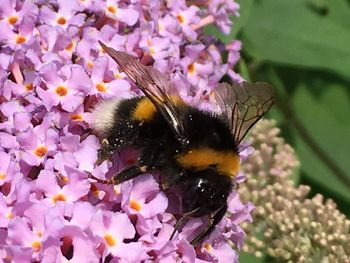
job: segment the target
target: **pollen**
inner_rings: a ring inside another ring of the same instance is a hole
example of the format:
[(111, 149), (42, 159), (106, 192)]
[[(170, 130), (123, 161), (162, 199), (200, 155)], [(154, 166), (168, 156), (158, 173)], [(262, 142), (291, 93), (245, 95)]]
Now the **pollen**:
[(114, 6), (108, 6), (107, 10), (111, 13), (114, 14), (116, 14), (117, 10)]
[(108, 246), (112, 247), (116, 245), (117, 241), (116, 243), (116, 240), (108, 233), (104, 235), (104, 238)]
[(12, 25), (16, 24), (16, 23), (18, 20), (18, 16), (14, 15), (9, 17), (8, 18), (8, 23)]
[(57, 21), (57, 24), (61, 25), (65, 25), (67, 21), (66, 18), (65, 19), (62, 15), (61, 17), (57, 18), (56, 23)]
[(154, 47), (150, 47), (149, 50), (150, 55), (153, 55), (151, 56), (155, 55), (156, 51), (155, 51)]
[(98, 196), (99, 192), (99, 190), (97, 186), (95, 186), (97, 185), (93, 183), (92, 185), (91, 183), (90, 191), (91, 191), (93, 195)]
[(212, 249), (212, 247), (209, 243), (205, 243), (203, 246), (208, 252)]
[(185, 22), (185, 18), (180, 14), (176, 16), (178, 21), (181, 23), (179, 24), (183, 24)]
[(27, 91), (29, 91), (33, 90), (33, 83), (28, 83), (24, 85), (24, 89)]
[(37, 233), (36, 233), (38, 237), (42, 237), (43, 236), (43, 232), (41, 231), (37, 231)]
[(65, 202), (66, 201), (66, 197), (61, 193), (60, 193), (56, 195), (52, 198), (54, 203), (57, 203), (59, 201), (64, 201)]
[(0, 180), (4, 180), (6, 178), (6, 174), (5, 173), (1, 173), (0, 171)]
[(74, 43), (72, 41), (66, 46), (65, 50), (69, 51), (73, 51), (72, 50), (74, 46)]
[(96, 89), (100, 92), (106, 92), (107, 88), (106, 90), (106, 87), (104, 83), (97, 83), (96, 85)]
[(87, 65), (88, 69), (92, 70), (90, 69), (92, 69), (94, 65), (92, 61), (88, 61)]
[(131, 208), (139, 212), (140, 211), (142, 207), (140, 203), (135, 200), (131, 199), (129, 204)]
[(26, 42), (26, 38), (24, 36), (18, 35), (17, 34), (16, 40), (16, 44), (22, 44)]
[(43, 158), (48, 151), (48, 148), (45, 146), (40, 146), (36, 148), (34, 152), (36, 156), (37, 155), (39, 158)]
[(57, 87), (56, 87), (55, 91), (58, 96), (63, 97), (67, 95), (68, 93), (68, 92), (67, 88), (61, 85)]
[(115, 74), (114, 72), (114, 77), (118, 79), (122, 79), (123, 77), (120, 73), (116, 72)]
[(61, 178), (64, 183), (68, 183), (69, 181), (69, 177), (67, 176), (63, 176), (62, 174)]
[(8, 212), (5, 216), (7, 219), (11, 219), (14, 218), (14, 214), (12, 212)]
[(38, 240), (33, 242), (32, 243), (31, 245), (34, 251), (39, 251), (41, 248), (42, 245), (40, 240), (39, 242)]
[(115, 185), (113, 189), (114, 189), (115, 194), (118, 195), (121, 193), (120, 189), (120, 185)]
[(83, 120), (83, 118), (82, 114), (72, 114), (70, 117), (70, 119), (75, 121), (79, 121)]
[(158, 22), (158, 24), (159, 32), (163, 32), (165, 29), (164, 25), (162, 23)]
[(188, 72), (191, 76), (192, 75), (195, 73), (195, 67), (194, 63), (192, 63), (188, 65)]

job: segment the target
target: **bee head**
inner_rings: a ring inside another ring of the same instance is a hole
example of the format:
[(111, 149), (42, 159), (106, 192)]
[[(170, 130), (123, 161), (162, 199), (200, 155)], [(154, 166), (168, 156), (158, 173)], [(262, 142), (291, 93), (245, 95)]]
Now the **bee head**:
[(183, 182), (184, 186), (184, 193), (183, 204), (184, 212), (188, 212), (193, 210), (198, 208), (198, 210), (194, 216), (199, 216), (207, 214), (215, 211), (221, 207), (226, 203), (228, 196), (232, 188), (232, 184), (229, 177), (222, 177), (218, 178), (218, 175), (215, 169), (207, 169), (202, 171), (198, 172)]

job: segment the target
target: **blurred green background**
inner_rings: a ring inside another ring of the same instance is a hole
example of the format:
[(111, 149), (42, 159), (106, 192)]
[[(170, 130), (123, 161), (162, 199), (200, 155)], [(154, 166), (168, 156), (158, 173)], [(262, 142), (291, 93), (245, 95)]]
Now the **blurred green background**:
[[(238, 39), (242, 41), (243, 50), (241, 51), (242, 59), (236, 70), (246, 79), (252, 81), (265, 81), (274, 85), (277, 93), (277, 104), (268, 116), (276, 119), (286, 141), (294, 147), (301, 163), (299, 174), (295, 179), (297, 183), (306, 184), (312, 187), (312, 194), (320, 193), (327, 197), (334, 199), (340, 210), (349, 217), (350, 211), (350, 95), (350, 0), (236, 0), (240, 5), (240, 18), (233, 17), (234, 28), (229, 36), (219, 35), (217, 30), (210, 26), (205, 30), (209, 34), (214, 34), (226, 43), (234, 39)], [(241, 257), (241, 262), (270, 262), (269, 259), (257, 259), (244, 253)]]

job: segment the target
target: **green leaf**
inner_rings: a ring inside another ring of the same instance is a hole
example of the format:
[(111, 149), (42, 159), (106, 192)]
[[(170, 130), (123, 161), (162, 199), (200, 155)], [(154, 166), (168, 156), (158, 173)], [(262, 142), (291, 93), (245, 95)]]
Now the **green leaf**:
[[(300, 84), (297, 88), (293, 101), (295, 114), (320, 147), (344, 173), (349, 173), (350, 169), (349, 155), (350, 143), (350, 128), (347, 122), (342, 121), (346, 118), (349, 118), (350, 110), (350, 106), (344, 94), (344, 87), (329, 84), (319, 97), (313, 96), (310, 88), (304, 84)], [(350, 191), (334, 174), (315, 154), (300, 136), (295, 136), (295, 146), (298, 154), (301, 160), (301, 170), (305, 172), (306, 176), (326, 188), (344, 197), (348, 201), (350, 201)]]
[(305, 0), (266, 0), (262, 1), (256, 1), (250, 10), (250, 15), (242, 30), (242, 35), (243, 45), (251, 56), (256, 59), (292, 65), (323, 69), (327, 69), (342, 75), (350, 79), (350, 29), (349, 25), (350, 17), (350, 9), (344, 0), (337, 0), (327, 1), (329, 11), (326, 15), (321, 15), (313, 10)]

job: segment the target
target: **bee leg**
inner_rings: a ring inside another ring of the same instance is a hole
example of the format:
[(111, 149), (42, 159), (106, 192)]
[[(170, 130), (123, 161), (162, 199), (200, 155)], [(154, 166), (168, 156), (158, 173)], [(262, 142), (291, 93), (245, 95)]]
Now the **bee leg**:
[(173, 171), (167, 173), (171, 174), (171, 176), (167, 176), (165, 173), (161, 181), (161, 182), (160, 186), (163, 191), (169, 190), (168, 189), (177, 184), (178, 184), (185, 175), (185, 171), (181, 170), (171, 170)]
[(111, 155), (113, 155), (116, 150), (117, 149), (112, 149), (110, 145), (108, 140), (107, 139), (103, 139), (101, 142), (101, 148), (98, 152), (98, 158), (96, 162), (98, 166), (99, 165), (104, 161), (108, 159)]
[(169, 239), (169, 240), (173, 240), (172, 239), (178, 229), (187, 221), (188, 217), (189, 217), (195, 213), (200, 209), (198, 208), (195, 209), (186, 213), (182, 215), (180, 219), (178, 220), (177, 221), (174, 227), (174, 229)]
[(209, 220), (207, 227), (204, 229), (190, 242), (192, 246), (196, 246), (201, 242), (202, 242), (204, 238), (210, 234), (214, 229), (215, 225), (217, 225), (221, 220), (225, 214), (227, 210), (227, 206), (226, 204), (218, 210), (213, 217), (211, 214)]
[(127, 181), (138, 176), (139, 175), (148, 171), (147, 166), (144, 165), (142, 166), (135, 165), (128, 168), (115, 175), (109, 180), (110, 182), (111, 183), (115, 185), (119, 184), (125, 181)]

